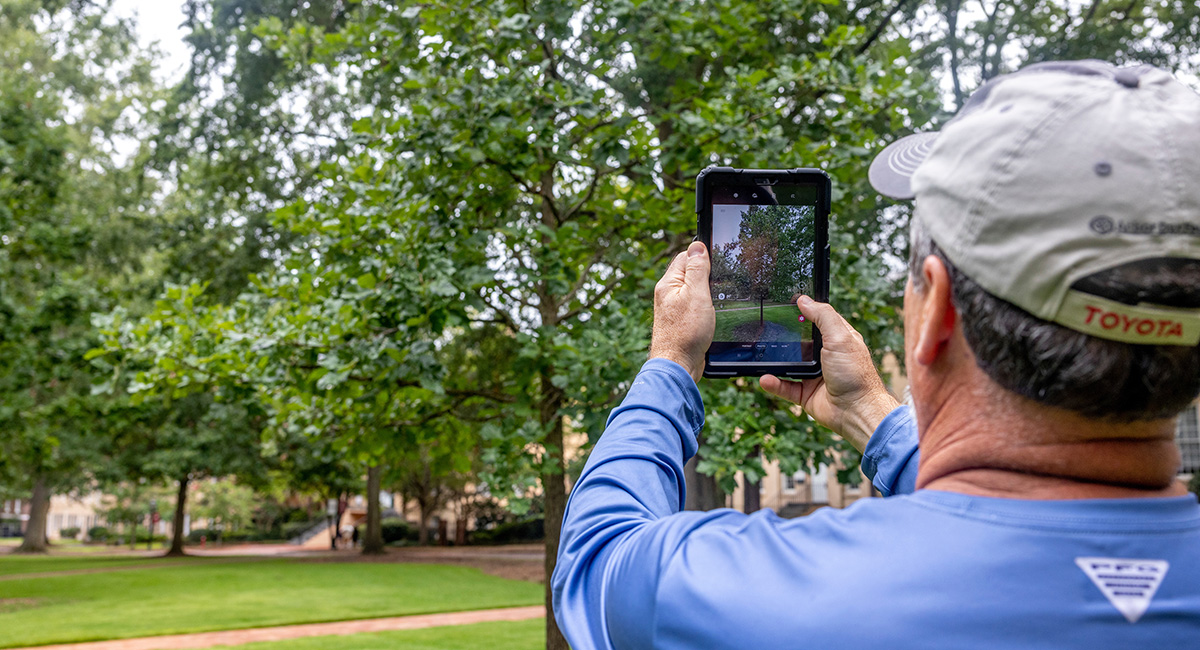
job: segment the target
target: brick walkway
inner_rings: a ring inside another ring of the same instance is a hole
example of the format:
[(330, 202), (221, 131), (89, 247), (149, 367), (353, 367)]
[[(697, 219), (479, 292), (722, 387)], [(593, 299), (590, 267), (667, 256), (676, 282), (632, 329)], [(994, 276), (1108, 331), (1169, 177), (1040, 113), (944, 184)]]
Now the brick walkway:
[(8, 650), (184, 650), (238, 645), (255, 642), (278, 641), (307, 637), (352, 635), (362, 633), (416, 629), (497, 621), (516, 621), (545, 617), (544, 606), (521, 607), (383, 618), (361, 620), (271, 627), (137, 638), (95, 642), (38, 646), (34, 648), (17, 648)]

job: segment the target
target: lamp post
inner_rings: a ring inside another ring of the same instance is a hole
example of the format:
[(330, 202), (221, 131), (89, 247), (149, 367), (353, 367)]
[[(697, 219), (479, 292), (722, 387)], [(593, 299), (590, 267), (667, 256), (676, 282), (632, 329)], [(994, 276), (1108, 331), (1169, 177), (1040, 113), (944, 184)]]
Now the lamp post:
[(329, 522), (329, 527), (331, 539), (331, 549), (337, 550), (337, 537), (340, 532), (336, 526), (341, 522), (335, 522), (335, 518), (338, 512), (339, 506), (339, 499), (332, 498), (327, 501), (327, 513)]

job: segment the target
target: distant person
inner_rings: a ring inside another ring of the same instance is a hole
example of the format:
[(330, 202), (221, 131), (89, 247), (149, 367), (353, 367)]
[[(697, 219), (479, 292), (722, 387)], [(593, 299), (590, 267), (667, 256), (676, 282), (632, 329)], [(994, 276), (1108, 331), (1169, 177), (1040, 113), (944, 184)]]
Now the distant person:
[(909, 280), (904, 299), (905, 358), (913, 406), (900, 406), (885, 389), (860, 335), (830, 306), (801, 297), (798, 307), (822, 331), (824, 378), (795, 383), (763, 376), (762, 388), (799, 404), (814, 418), (864, 450), (863, 470), (885, 497), (786, 521), (766, 510), (749, 516), (729, 510), (684, 513), (683, 463), (695, 453), (705, 414), (696, 385), (716, 323), (708, 288), (709, 256), (701, 243), (675, 258), (656, 288), (651, 356), (614, 412), (570, 497), (552, 588), (557, 619), (575, 650), (598, 648), (1200, 648), (1200, 506), (1175, 478), (1181, 459), (1174, 441), (1175, 417), (1200, 393), (1200, 97), (1161, 70), (1084, 61), (1039, 64), (985, 83), (940, 133), (911, 136), (893, 144), (872, 164), (871, 183), (890, 197), (915, 198)]
[(351, 548), (358, 548), (359, 544), (360, 534), (359, 529), (356, 525), (352, 530), (351, 543)]

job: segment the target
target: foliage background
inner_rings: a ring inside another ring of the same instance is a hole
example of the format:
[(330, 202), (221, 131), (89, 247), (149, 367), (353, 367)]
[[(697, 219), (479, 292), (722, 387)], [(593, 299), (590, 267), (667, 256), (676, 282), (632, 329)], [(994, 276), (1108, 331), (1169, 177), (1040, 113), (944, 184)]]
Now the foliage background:
[[(153, 52), (137, 47), (132, 22), (115, 18), (104, 2), (11, 0), (0, 5), (0, 416), (0, 491), (29, 495), (43, 514), (50, 494), (146, 482), (173, 491), (177, 525), (196, 482), (230, 477), (261, 499), (286, 492), (310, 494), (318, 505), (363, 490), (372, 506), (366, 534), (368, 551), (383, 547), (378, 492), (395, 487), (423, 500), (422, 520), (440, 504), (487, 498), (543, 513), (550, 571), (573, 460), (563, 453), (573, 432), (594, 440), (646, 354), (651, 289), (668, 257), (690, 241), (694, 227), (693, 177), (706, 166), (821, 167), (834, 177), (832, 302), (861, 330), (877, 359), (900, 349), (897, 312), (906, 246), (907, 206), (883, 204), (864, 182), (871, 154), (901, 134), (938, 127), (982, 81), (1032, 61), (1089, 57), (1166, 66), (1194, 81), (1200, 38), (1200, 7), (1170, 0), (799, 0), (575, 1), (187, 0), (184, 5), (191, 60), (181, 81), (165, 88), (152, 83)], [(710, 417), (692, 484), (730, 488), (738, 471), (752, 483), (774, 459), (789, 473), (824, 462), (854, 471), (857, 459), (847, 445), (744, 384), (703, 382)], [(551, 618), (547, 645), (562, 647)]]

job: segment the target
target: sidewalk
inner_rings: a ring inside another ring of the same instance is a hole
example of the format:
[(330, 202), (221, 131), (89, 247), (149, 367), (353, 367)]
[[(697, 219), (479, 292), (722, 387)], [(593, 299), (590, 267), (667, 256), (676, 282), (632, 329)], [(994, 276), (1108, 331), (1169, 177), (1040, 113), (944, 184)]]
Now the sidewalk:
[(497, 621), (516, 621), (545, 617), (545, 608), (540, 606), (533, 606), (359, 620), (282, 626), (138, 638), (83, 643), (48, 645), (25, 648), (13, 648), (7, 650), (185, 650), (238, 645), (255, 642), (276, 641), (319, 636), (341, 636), (373, 632), (406, 630)]

